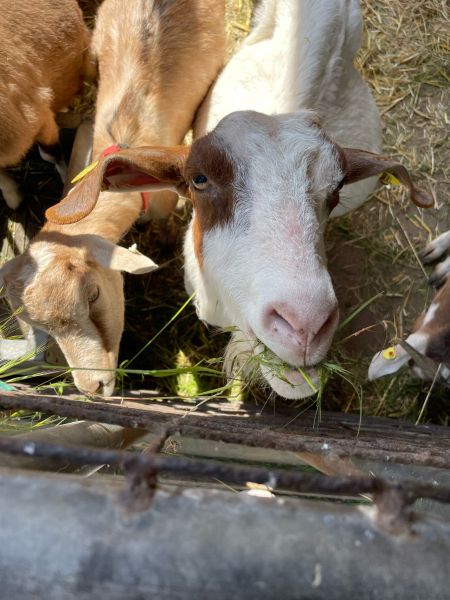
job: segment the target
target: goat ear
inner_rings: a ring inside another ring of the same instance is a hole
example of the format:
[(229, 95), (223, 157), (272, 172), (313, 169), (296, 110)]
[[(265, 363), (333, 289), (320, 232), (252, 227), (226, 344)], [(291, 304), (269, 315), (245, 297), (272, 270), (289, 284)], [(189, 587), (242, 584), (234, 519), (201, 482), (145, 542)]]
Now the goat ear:
[(151, 259), (137, 252), (116, 245), (98, 236), (90, 236), (89, 244), (89, 249), (92, 256), (97, 263), (105, 268), (109, 268), (114, 270), (123, 271), (134, 274), (142, 274), (150, 272), (159, 268)]
[(370, 364), (368, 374), (368, 379), (371, 381), (386, 375), (394, 373), (407, 364), (411, 357), (399, 344), (395, 346), (384, 350), (375, 354)]
[(408, 188), (411, 201), (417, 206), (423, 208), (431, 208), (434, 204), (434, 200), (429, 192), (414, 185), (407, 169), (399, 163), (389, 158), (359, 149), (343, 148), (345, 159), (345, 175), (343, 183), (348, 184), (385, 172), (393, 174), (399, 181), (403, 185)]
[(189, 153), (189, 147), (181, 146), (167, 147), (147, 147), (122, 149), (116, 153), (101, 157), (96, 165), (68, 194), (64, 199), (46, 211), (46, 217), (48, 221), (58, 224), (67, 224), (79, 221), (88, 215), (94, 208), (100, 192), (105, 190), (122, 192), (131, 191), (155, 191), (163, 189), (170, 189), (181, 192), (185, 189), (183, 174), (185, 162)]

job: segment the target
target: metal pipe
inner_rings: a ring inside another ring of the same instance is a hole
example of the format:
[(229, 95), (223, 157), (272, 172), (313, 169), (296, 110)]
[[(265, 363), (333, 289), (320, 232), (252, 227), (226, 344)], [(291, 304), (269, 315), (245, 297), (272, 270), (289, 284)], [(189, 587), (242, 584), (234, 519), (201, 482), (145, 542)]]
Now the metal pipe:
[(257, 498), (235, 493), (200, 489), (157, 491), (150, 509), (132, 514), (121, 502), (115, 486), (64, 475), (11, 474), (0, 469), (0, 574), (2, 598), (28, 600), (139, 600), (151, 598), (162, 600), (274, 600), (341, 600), (345, 598), (396, 600), (448, 599), (448, 558), (450, 554), (450, 524), (425, 518), (412, 523), (410, 531), (397, 536), (378, 529), (367, 510), (334, 503), (276, 498)]
[(328, 455), (345, 458), (359, 458), (383, 462), (429, 466), (440, 468), (450, 468), (450, 443), (446, 429), (434, 427), (433, 432), (445, 430), (446, 439), (438, 444), (438, 435), (431, 435), (428, 427), (416, 427), (404, 437), (402, 431), (392, 430), (390, 439), (384, 435), (374, 435), (368, 438), (350, 428), (337, 430), (296, 428), (296, 423), (288, 429), (279, 427), (279, 421), (272, 417), (268, 420), (259, 417), (256, 423), (246, 418), (224, 414), (213, 415), (174, 409), (170, 406), (150, 405), (140, 409), (103, 402), (87, 403), (60, 397), (0, 392), (0, 406), (7, 408), (26, 408), (51, 414), (118, 425), (130, 428), (140, 428), (159, 435), (169, 427), (186, 437), (219, 441), (261, 448), (270, 448), (295, 452)]

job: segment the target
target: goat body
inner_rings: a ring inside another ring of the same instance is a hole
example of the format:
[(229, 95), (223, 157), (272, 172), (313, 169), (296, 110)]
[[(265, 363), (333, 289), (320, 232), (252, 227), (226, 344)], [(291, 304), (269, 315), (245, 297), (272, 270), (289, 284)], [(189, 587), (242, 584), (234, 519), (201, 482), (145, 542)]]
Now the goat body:
[[(377, 152), (381, 149), (381, 127), (378, 110), (369, 88), (353, 65), (354, 58), (360, 46), (362, 29), (359, 0), (301, 0), (263, 0), (256, 11), (254, 27), (223, 71), (200, 108), (195, 124), (195, 138), (212, 130), (222, 118), (234, 111), (253, 110), (271, 115), (303, 110), (313, 110), (326, 133), (340, 145)], [(376, 179), (362, 181), (346, 188), (331, 216), (344, 214), (362, 204), (375, 187)]]
[[(131, 3), (127, 0), (105, 0), (99, 9), (92, 47), (99, 66), (99, 84), (94, 131), (93, 156), (97, 157), (106, 148), (114, 144), (133, 147), (155, 145), (170, 146), (181, 143), (192, 124), (196, 111), (224, 63), (225, 55), (224, 0), (179, 0), (172, 2), (153, 0)], [(154, 218), (166, 218), (174, 208), (178, 197), (176, 193), (164, 191), (151, 194), (150, 215)], [(128, 194), (127, 200), (109, 197), (106, 201), (110, 217), (115, 211), (110, 208), (111, 200), (117, 208), (118, 218), (123, 221), (124, 207), (133, 205)], [(131, 194), (138, 210), (127, 219), (129, 229), (141, 210), (140, 194)], [(97, 205), (96, 214), (102, 209)]]
[[(94, 157), (113, 144), (132, 146), (160, 143), (180, 143), (191, 124), (196, 110), (224, 61), (224, 0), (179, 0), (172, 2), (153, 0), (134, 2), (127, 0), (104, 0), (99, 10), (92, 42), (93, 55), (97, 60), (100, 77), (94, 131), (93, 150)], [(76, 385), (83, 391), (108, 395), (112, 393), (120, 339), (123, 330), (124, 302), (121, 272), (144, 273), (157, 267), (150, 259), (115, 245), (140, 214), (142, 202), (140, 193), (111, 194), (103, 191), (93, 212), (77, 223), (61, 224), (46, 223), (24, 254), (7, 263), (0, 272), (9, 300), (14, 308), (24, 306), (22, 318), (51, 334), (58, 343), (71, 367)], [(170, 211), (178, 195), (152, 195), (151, 204), (158, 217)], [(77, 201), (78, 187), (68, 194), (73, 201)]]
[(84, 24), (82, 14), (76, 0), (35, 0), (31, 2), (11, 2), (7, 0), (0, 0), (0, 29), (1, 49), (0, 74), (0, 184), (6, 203), (12, 208), (17, 208), (21, 200), (16, 184), (6, 172), (5, 167), (16, 165), (34, 143), (39, 142), (45, 151), (58, 143), (59, 135), (54, 113), (67, 106), (80, 88), (83, 76), (88, 67), (88, 56), (89, 34)]

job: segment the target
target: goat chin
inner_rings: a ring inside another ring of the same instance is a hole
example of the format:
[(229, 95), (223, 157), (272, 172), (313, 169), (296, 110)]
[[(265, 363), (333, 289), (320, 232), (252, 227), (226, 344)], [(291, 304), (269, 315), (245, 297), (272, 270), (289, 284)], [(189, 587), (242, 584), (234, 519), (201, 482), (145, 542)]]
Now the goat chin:
[(259, 357), (264, 351), (264, 346), (255, 339), (250, 339), (239, 331), (234, 333), (226, 349), (224, 359), (224, 369), (229, 379), (241, 378), (251, 382), (257, 382), (269, 387), (278, 395), (287, 399), (300, 399), (315, 395), (320, 384), (318, 372), (314, 367), (307, 367), (301, 368), (309, 378), (310, 382), (306, 381), (302, 374), (294, 367), (290, 369), (275, 355), (268, 350), (268, 358), (262, 362)]

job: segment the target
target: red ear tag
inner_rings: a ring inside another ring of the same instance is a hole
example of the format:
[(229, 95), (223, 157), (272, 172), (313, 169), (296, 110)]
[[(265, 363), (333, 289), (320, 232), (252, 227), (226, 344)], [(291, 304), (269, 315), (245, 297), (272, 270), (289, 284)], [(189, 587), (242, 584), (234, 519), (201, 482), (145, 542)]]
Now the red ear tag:
[(102, 151), (100, 155), (101, 157), (105, 157), (109, 155), (117, 152), (120, 151), (121, 147), (115, 144), (108, 147), (104, 150)]

